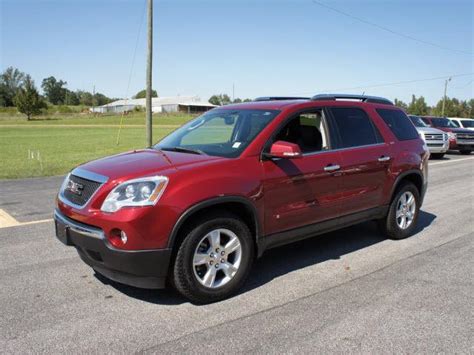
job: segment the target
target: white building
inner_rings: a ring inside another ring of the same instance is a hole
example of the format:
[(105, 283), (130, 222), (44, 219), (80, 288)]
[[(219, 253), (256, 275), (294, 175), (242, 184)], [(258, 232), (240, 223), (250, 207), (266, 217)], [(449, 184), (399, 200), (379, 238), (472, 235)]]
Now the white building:
[[(152, 98), (152, 112), (155, 113), (183, 112), (190, 113), (195, 113), (208, 111), (216, 106), (206, 101), (201, 101), (198, 96), (176, 96), (174, 97), (164, 97)], [(91, 112), (102, 113), (121, 113), (134, 110), (137, 107), (141, 107), (145, 108), (145, 98), (141, 99), (123, 99), (115, 101), (105, 105), (91, 108)]]

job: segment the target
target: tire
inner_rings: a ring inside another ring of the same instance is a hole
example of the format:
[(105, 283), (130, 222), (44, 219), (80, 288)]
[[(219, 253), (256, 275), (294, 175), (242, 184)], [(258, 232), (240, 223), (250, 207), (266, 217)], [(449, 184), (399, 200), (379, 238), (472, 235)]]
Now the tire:
[(437, 159), (442, 159), (444, 157), (445, 153), (432, 153), (431, 156), (432, 158)]
[(465, 155), (469, 155), (471, 154), (471, 150), (460, 150), (460, 154)]
[[(382, 232), (389, 238), (397, 240), (409, 237), (413, 232), (416, 227), (419, 214), (420, 204), (421, 201), (419, 192), (414, 184), (407, 182), (401, 185), (397, 190), (391, 202), (387, 216), (378, 222)], [(414, 200), (413, 208), (408, 208), (403, 211), (403, 205), (400, 205), (402, 196), (413, 196)], [(399, 223), (401, 222), (403, 226), (403, 216), (397, 218), (397, 211), (405, 213), (406, 223), (404, 229)], [(408, 211), (412, 215), (412, 219), (408, 223)]]
[[(199, 219), (186, 231), (184, 239), (178, 250), (172, 270), (171, 280), (177, 291), (192, 302), (200, 304), (215, 302), (226, 298), (236, 293), (243, 285), (249, 274), (254, 258), (254, 242), (248, 227), (242, 220), (230, 213), (220, 213)], [(213, 243), (218, 240), (216, 235), (219, 235), (219, 243)], [(235, 236), (238, 240), (239, 248), (235, 240)], [(235, 247), (235, 251), (229, 252)]]

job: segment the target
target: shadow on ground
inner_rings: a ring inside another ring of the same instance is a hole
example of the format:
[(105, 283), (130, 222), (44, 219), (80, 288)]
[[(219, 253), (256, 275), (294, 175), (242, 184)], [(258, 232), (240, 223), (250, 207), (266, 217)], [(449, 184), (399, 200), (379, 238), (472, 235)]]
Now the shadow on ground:
[[(258, 271), (251, 274), (241, 293), (247, 292), (263, 285), (278, 277), (306, 267), (330, 260), (336, 260), (345, 255), (386, 240), (379, 230), (375, 222), (368, 222), (336, 231), (267, 251), (262, 257), (255, 262), (253, 269)], [(94, 275), (102, 282), (129, 296), (142, 301), (158, 304), (176, 305), (187, 301), (170, 288), (164, 290), (151, 290), (141, 289), (120, 284), (109, 280), (99, 274)], [(430, 226), (437, 217), (433, 214), (421, 210), (415, 234), (410, 238), (416, 238), (419, 232)]]

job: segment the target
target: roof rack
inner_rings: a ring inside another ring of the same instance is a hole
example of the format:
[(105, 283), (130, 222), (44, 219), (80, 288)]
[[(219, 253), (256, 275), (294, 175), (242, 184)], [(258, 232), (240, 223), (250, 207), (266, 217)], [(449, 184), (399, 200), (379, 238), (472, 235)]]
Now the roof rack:
[(372, 96), (361, 95), (341, 94), (319, 94), (312, 97), (311, 100), (315, 101), (326, 100), (335, 100), (340, 99), (345, 100), (343, 99), (350, 100), (358, 100), (362, 102), (371, 103), (385, 104), (390, 105), (394, 105), (392, 101), (382, 97)]
[(293, 100), (308, 100), (311, 98), (307, 97), (298, 97), (280, 96), (270, 96), (266, 97), (259, 97), (253, 100), (256, 101), (274, 101)]

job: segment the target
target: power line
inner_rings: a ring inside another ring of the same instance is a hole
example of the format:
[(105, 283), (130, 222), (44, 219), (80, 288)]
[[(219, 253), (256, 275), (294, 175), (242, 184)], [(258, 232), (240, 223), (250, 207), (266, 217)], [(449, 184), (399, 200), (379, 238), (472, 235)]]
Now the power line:
[[(338, 91), (355, 90), (359, 90), (373, 88), (399, 85), (413, 83), (421, 82), (432, 81), (450, 78), (474, 75), (474, 72), (466, 73), (451, 75), (436, 77), (420, 79), (402, 81), (387, 83), (368, 85), (364, 85), (353, 87), (319, 90), (325, 92), (331, 91), (335, 92)], [(315, 93), (315, 90), (311, 91), (296, 93), (290, 95), (303, 95)]]
[(439, 45), (435, 43), (423, 40), (407, 34), (396, 31), (381, 25), (377, 24), (356, 16), (350, 14), (330, 6), (315, 0), (312, 0), (313, 3), (320, 6), (338, 13), (345, 16), (356, 20), (360, 22), (390, 33), (397, 36), (430, 46), (435, 47), (439, 49), (457, 52), (463, 54), (472, 56), (474, 54), (471, 52), (451, 48)]

